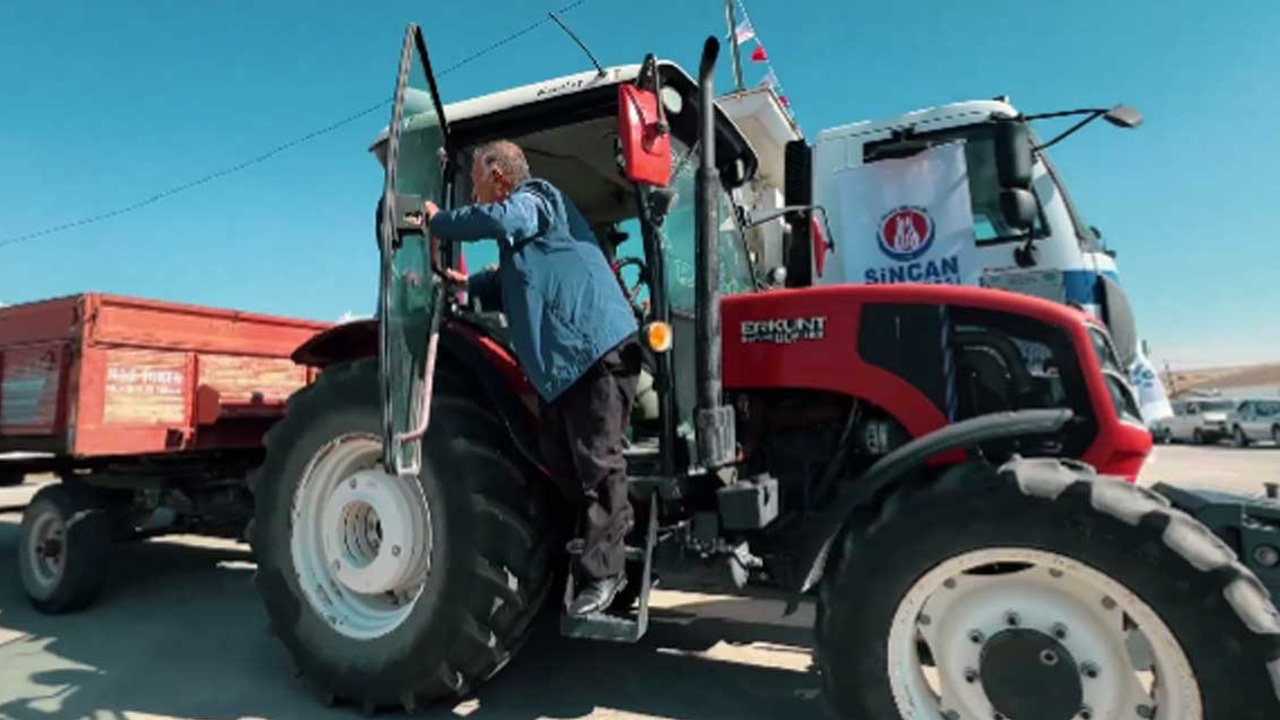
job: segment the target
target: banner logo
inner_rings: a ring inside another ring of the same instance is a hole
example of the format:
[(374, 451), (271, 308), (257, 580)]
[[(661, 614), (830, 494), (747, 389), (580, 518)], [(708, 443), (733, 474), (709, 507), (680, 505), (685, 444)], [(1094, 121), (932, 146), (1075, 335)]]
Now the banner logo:
[(904, 262), (914, 260), (928, 251), (934, 239), (935, 231), (934, 222), (926, 208), (918, 206), (900, 206), (883, 215), (879, 224), (878, 241), (880, 249), (892, 259)]

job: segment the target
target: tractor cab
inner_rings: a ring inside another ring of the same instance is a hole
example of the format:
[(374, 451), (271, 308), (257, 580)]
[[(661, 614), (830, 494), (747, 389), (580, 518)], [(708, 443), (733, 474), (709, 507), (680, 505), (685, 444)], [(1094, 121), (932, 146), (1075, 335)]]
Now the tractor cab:
[[(648, 351), (633, 415), (630, 456), (644, 473), (672, 473), (698, 463), (691, 453), (695, 440), (696, 373), (671, 371), (673, 367), (691, 368), (696, 363), (698, 184), (701, 112), (698, 84), (676, 64), (649, 57), (642, 63), (561, 77), (444, 106), (439, 103), (424, 44), (407, 42), (394, 124), (376, 138), (371, 148), (387, 171), (387, 191), (379, 217), (384, 255), (382, 338), (388, 412), (403, 455), (386, 459), (410, 471), (420, 462), (413, 440), (425, 424), (429, 403), (422, 400), (434, 359), (428, 338), (444, 324), (474, 330), (496, 345), (504, 345), (506, 321), (499, 300), (490, 293), (467, 293), (445, 288), (441, 281), (445, 268), (478, 270), (497, 262), (492, 243), (434, 244), (421, 235), (421, 206), (427, 199), (447, 208), (472, 202), (470, 166), (474, 148), (493, 139), (510, 139), (524, 150), (532, 176), (549, 181), (567, 195), (587, 219), (637, 314)], [(732, 191), (752, 178), (758, 161), (746, 138), (718, 105), (713, 104), (716, 183), (710, 198), (718, 215), (717, 296), (751, 292), (762, 286), (734, 210)], [(532, 388), (525, 386), (525, 403), (535, 407)]]

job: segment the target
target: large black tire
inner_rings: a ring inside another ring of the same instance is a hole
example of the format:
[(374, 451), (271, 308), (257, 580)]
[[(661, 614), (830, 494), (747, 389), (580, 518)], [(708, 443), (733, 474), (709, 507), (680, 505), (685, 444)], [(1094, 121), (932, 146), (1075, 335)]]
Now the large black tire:
[(259, 565), (256, 581), (275, 631), (299, 669), (325, 701), (350, 701), (368, 710), (395, 705), (412, 711), (442, 697), (464, 693), (500, 670), (518, 649), (554, 585), (553, 561), (562, 547), (556, 495), (515, 453), (504, 425), (475, 399), (480, 395), (451, 374), (437, 374), (431, 428), (424, 442), (424, 468), (418, 478), (433, 524), (429, 574), (425, 587), (407, 618), (387, 635), (361, 641), (335, 631), (299, 590), (290, 543), (292, 502), (307, 463), (329, 440), (351, 433), (380, 436), (376, 361), (367, 359), (328, 369), (315, 384), (290, 398), (285, 418), (268, 433), (265, 465), (250, 479), (257, 498), (251, 540)]
[(18, 546), (18, 562), (20, 579), (33, 607), (42, 612), (52, 614), (70, 613), (87, 607), (97, 597), (106, 574), (106, 562), (112, 546), (111, 523), (107, 508), (90, 489), (76, 485), (54, 484), (40, 488), (23, 513)]
[[(885, 720), (902, 717), (889, 685), (888, 631), (897, 609), (920, 578), (949, 559), (977, 550), (1012, 547), (1051, 552), (1103, 573), (1134, 593), (1165, 623), (1188, 660), (1203, 701), (1204, 720), (1265, 720), (1280, 717), (1280, 618), (1259, 581), (1216, 536), (1154, 492), (1096, 474), (1086, 466), (1047, 460), (1016, 460), (998, 469), (976, 463), (953, 469), (931, 486), (900, 490), (886, 502), (878, 514), (849, 529), (837, 545), (821, 589), (816, 635), (825, 695), (840, 717)], [(1029, 702), (1038, 702), (1039, 688), (1027, 688)]]

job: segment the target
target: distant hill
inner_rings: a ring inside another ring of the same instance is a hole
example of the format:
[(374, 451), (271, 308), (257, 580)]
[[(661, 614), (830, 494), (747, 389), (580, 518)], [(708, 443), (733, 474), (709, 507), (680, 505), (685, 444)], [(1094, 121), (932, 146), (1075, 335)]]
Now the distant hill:
[(1280, 387), (1280, 362), (1252, 365), (1214, 368), (1204, 368), (1172, 371), (1173, 385), (1179, 393), (1196, 389), (1200, 390), (1263, 387)]

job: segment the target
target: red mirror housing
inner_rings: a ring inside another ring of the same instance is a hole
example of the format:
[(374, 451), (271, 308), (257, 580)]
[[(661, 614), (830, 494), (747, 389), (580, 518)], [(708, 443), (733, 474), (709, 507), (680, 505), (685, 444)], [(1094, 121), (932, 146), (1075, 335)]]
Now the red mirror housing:
[(672, 168), (669, 130), (661, 113), (657, 94), (630, 84), (619, 85), (618, 104), (618, 134), (621, 143), (626, 177), (633, 182), (663, 187), (669, 185)]

